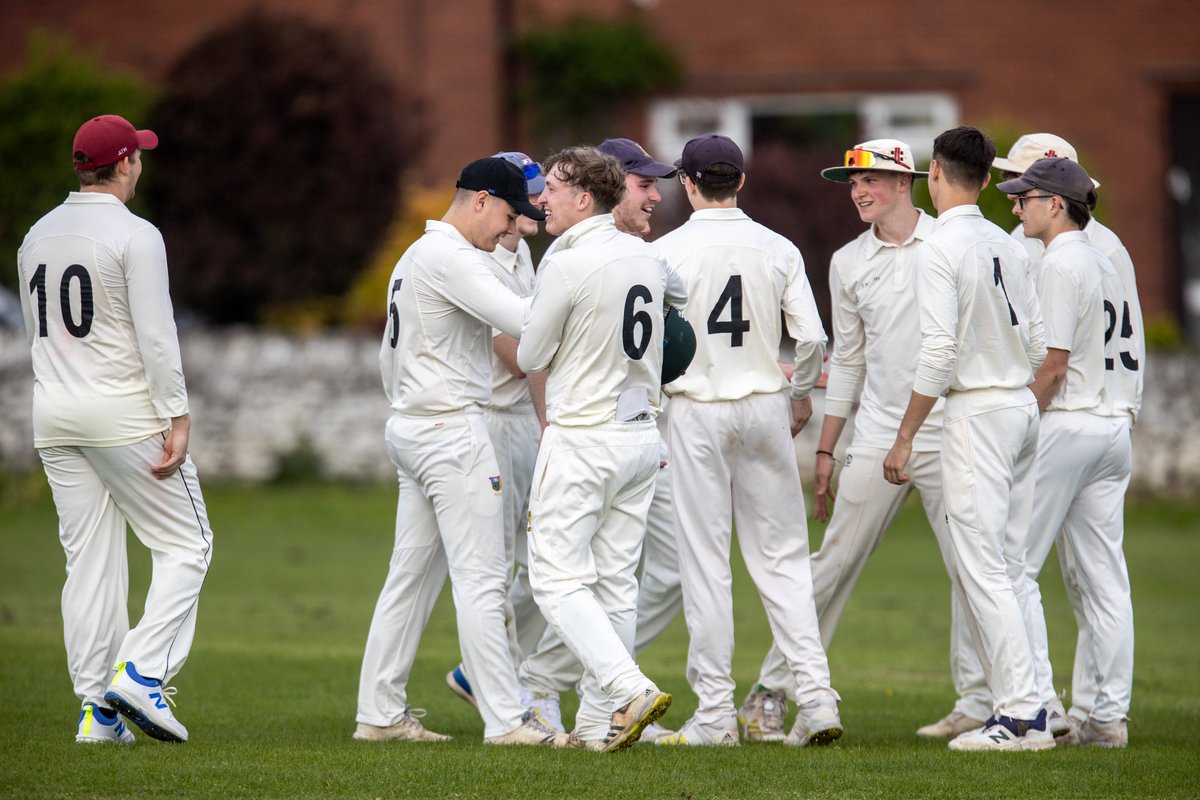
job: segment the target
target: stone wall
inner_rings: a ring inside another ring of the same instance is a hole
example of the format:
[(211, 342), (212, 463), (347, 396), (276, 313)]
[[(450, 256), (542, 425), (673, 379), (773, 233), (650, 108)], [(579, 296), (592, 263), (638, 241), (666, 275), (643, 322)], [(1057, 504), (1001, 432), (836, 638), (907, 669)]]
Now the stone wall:
[[(356, 334), (297, 336), (249, 331), (217, 332), (192, 331), (180, 335), (193, 419), (191, 450), (203, 478), (269, 480), (290, 457), (317, 461), (326, 476), (345, 479), (388, 479), (394, 475), (383, 444), (383, 430), (389, 411), (383, 395), (378, 366), (378, 338)], [(1144, 493), (1195, 497), (1200, 486), (1200, 355), (1154, 355), (1147, 359), (1146, 391), (1141, 419), (1134, 430), (1134, 490)], [(26, 470), (36, 467), (30, 420), (31, 375), (28, 350), (23, 335), (0, 331), (0, 468)], [(795, 445), (802, 470), (810, 472), (822, 413), (822, 392), (814, 394), (814, 419)]]

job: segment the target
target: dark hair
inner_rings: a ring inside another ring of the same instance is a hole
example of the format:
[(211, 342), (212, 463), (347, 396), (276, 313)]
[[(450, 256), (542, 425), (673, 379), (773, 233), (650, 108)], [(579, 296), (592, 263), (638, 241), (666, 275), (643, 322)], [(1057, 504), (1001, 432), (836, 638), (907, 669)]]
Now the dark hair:
[[(694, 181), (702, 197), (710, 201), (721, 201), (736, 197), (742, 173), (738, 168), (730, 164), (718, 163), (710, 166), (702, 173), (699, 179)], [(709, 181), (709, 177), (721, 179), (716, 181)]]
[(622, 199), (626, 190), (625, 180), (626, 172), (618, 160), (591, 147), (576, 146), (564, 149), (546, 159), (543, 165), (546, 175), (551, 174), (556, 168), (566, 183), (590, 194), (598, 213), (609, 213)]
[[(76, 167), (75, 172), (81, 186), (92, 186), (105, 184), (111, 182), (116, 177), (117, 163), (107, 165), (91, 169)], [(81, 151), (77, 151), (73, 154), (75, 163), (88, 163), (90, 160), (86, 154)]]
[(978, 189), (983, 186), (996, 155), (995, 145), (985, 133), (971, 126), (961, 126), (944, 132), (935, 139), (932, 159), (937, 160), (948, 182), (966, 188)]
[(1088, 204), (1066, 197), (1060, 196), (1060, 199), (1064, 201), (1069, 219), (1076, 224), (1081, 230), (1089, 223), (1092, 217)]

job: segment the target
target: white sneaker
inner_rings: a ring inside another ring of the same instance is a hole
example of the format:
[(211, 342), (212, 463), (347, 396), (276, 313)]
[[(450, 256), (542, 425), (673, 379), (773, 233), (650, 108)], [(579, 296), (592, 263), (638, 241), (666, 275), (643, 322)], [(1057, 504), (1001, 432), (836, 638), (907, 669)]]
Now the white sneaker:
[(836, 705), (821, 705), (810, 709), (798, 709), (793, 727), (784, 740), (786, 746), (802, 747), (812, 745), (829, 745), (843, 735), (843, 729)]
[(655, 744), (664, 737), (672, 735), (674, 732), (661, 725), (656, 722), (652, 722), (644, 728), (639, 738), (639, 742)]
[(1072, 731), (1057, 741), (1067, 745), (1092, 745), (1105, 748), (1126, 748), (1128, 743), (1128, 737), (1127, 718), (1105, 722), (1101, 722), (1090, 717), (1074, 726)]
[(784, 693), (766, 689), (760, 685), (755, 685), (748, 694), (738, 712), (737, 722), (742, 726), (747, 741), (781, 741), (785, 738), (784, 729), (785, 716), (787, 712), (787, 700)]
[(1060, 694), (1045, 705), (1047, 713), (1047, 730), (1056, 738), (1063, 736), (1071, 732), (1072, 728)]
[(604, 750), (610, 752), (622, 749), (636, 743), (645, 727), (659, 718), (667, 711), (672, 701), (672, 696), (660, 691), (652, 685), (643, 690), (641, 695), (612, 714), (609, 732), (604, 741)]
[(565, 728), (562, 722), (559, 695), (555, 693), (537, 693), (529, 695), (527, 702), (527, 707), (544, 725), (561, 733), (565, 733)]
[(499, 736), (488, 737), (484, 739), (484, 744), (501, 746), (512, 745), (526, 745), (545, 746), (565, 748), (569, 746), (569, 737), (564, 733), (549, 727), (542, 722), (531, 710), (527, 710), (522, 717), (522, 722), (518, 727), (507, 733)]
[(398, 722), (389, 726), (377, 726), (366, 723), (358, 723), (352, 738), (359, 741), (407, 741), (440, 742), (450, 741), (452, 737), (427, 730), (420, 721), (426, 714), (425, 709), (416, 709), (406, 706), (404, 714)]
[(736, 720), (733, 725), (727, 728), (714, 728), (699, 723), (693, 718), (687, 721), (679, 731), (660, 738), (656, 741), (656, 745), (725, 746), (735, 746), (740, 745)]
[(936, 722), (919, 728), (916, 733), (920, 737), (929, 739), (948, 738), (952, 739), (964, 733), (984, 728), (984, 720), (971, 717), (952, 709), (949, 714)]
[(603, 740), (586, 740), (579, 738), (576, 732), (572, 731), (569, 735), (566, 747), (570, 749), (580, 749), (598, 752), (605, 751), (605, 744)]
[(117, 712), (97, 706), (92, 703), (84, 703), (79, 717), (76, 741), (80, 743), (106, 743), (135, 744), (135, 738)]
[(163, 687), (160, 680), (146, 678), (138, 674), (132, 662), (122, 662), (115, 667), (116, 674), (103, 699), (152, 738), (169, 742), (185, 742), (189, 739), (187, 730), (173, 715), (171, 708), (174, 704), (175, 687)]
[(1007, 717), (993, 717), (986, 721), (981, 729), (964, 733), (949, 742), (948, 749), (963, 752), (1012, 751), (1033, 751), (1050, 749), (1055, 746), (1054, 738), (1045, 727), (1045, 711), (1035, 721), (1017, 720)]

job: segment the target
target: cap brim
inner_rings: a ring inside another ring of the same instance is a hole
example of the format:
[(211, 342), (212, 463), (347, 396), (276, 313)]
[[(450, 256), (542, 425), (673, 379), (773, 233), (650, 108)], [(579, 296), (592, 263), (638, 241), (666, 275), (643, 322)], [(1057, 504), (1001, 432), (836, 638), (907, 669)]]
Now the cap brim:
[(674, 175), (677, 171), (677, 167), (653, 160), (650, 160), (643, 164), (639, 164), (626, 170), (631, 174), (647, 177), (664, 178)]
[(928, 178), (928, 171), (913, 171), (894, 169), (867, 169), (855, 167), (834, 167), (821, 170), (820, 176), (828, 180), (841, 183), (848, 183), (850, 175), (859, 172), (877, 172), (895, 174), (910, 175), (913, 179)]
[(1023, 173), (1026, 168), (1020, 166), (1008, 159), (998, 157), (993, 159), (992, 167), (1001, 171), (1008, 172), (1013, 172), (1019, 174)]
[(153, 150), (158, 146), (159, 140), (157, 136), (153, 131), (147, 130), (136, 130), (137, 147), (142, 150)]
[(507, 202), (518, 212), (522, 215), (537, 221), (544, 221), (546, 217), (545, 213), (532, 204), (525, 200), (512, 200), (506, 198)]
[(1033, 184), (1019, 177), (1006, 181), (1000, 182), (996, 184), (996, 189), (1005, 194), (1020, 194), (1037, 187)]

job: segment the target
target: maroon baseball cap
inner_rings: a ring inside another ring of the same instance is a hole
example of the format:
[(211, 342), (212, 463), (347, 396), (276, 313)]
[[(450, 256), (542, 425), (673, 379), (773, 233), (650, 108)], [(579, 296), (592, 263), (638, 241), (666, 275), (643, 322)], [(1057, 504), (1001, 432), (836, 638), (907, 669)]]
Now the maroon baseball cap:
[[(153, 150), (158, 144), (158, 137), (154, 132), (147, 130), (138, 130), (124, 118), (116, 115), (102, 115), (85, 122), (75, 136), (73, 150), (74, 166), (78, 169), (93, 170), (116, 163), (132, 154), (136, 149)], [(81, 152), (85, 158), (80, 158)]]

